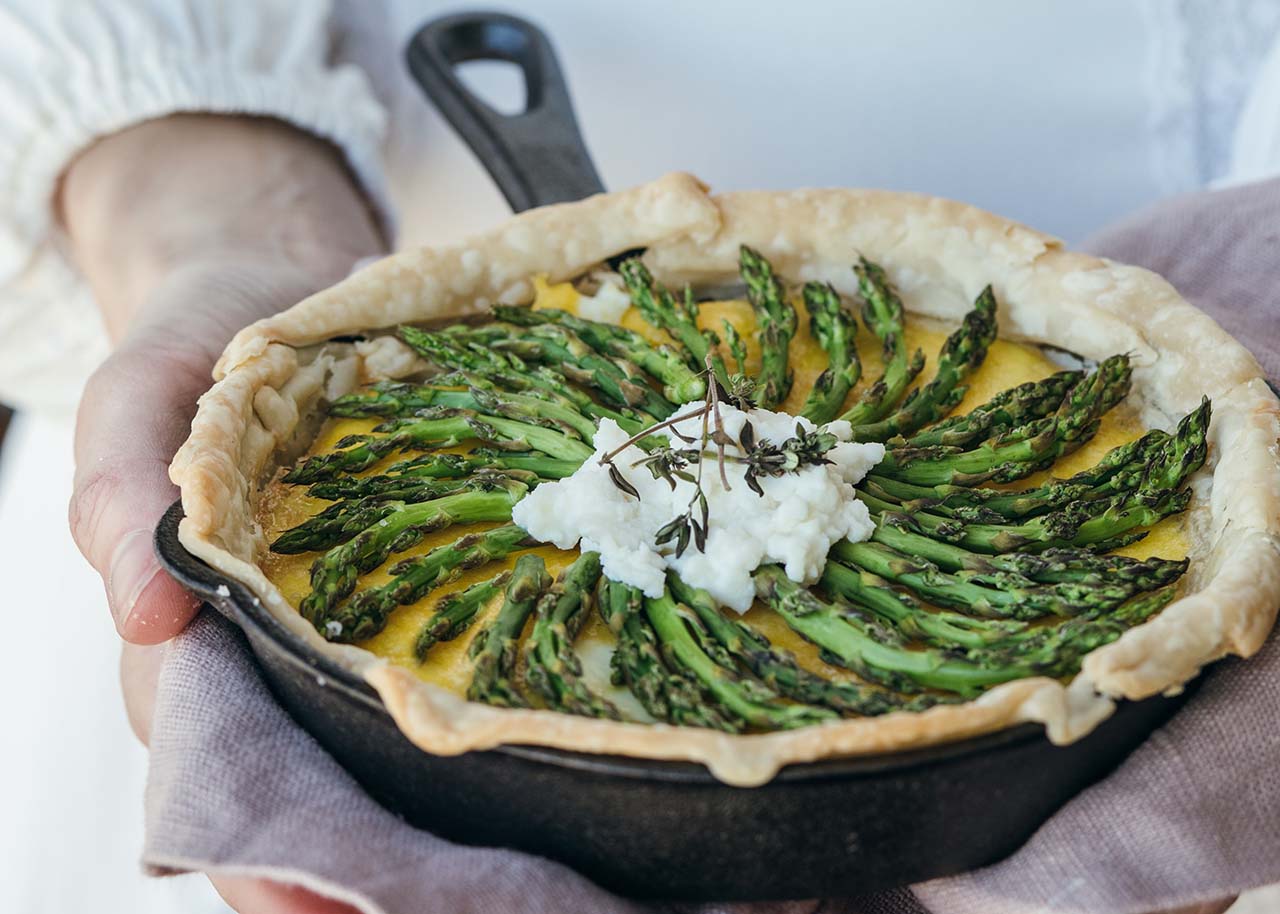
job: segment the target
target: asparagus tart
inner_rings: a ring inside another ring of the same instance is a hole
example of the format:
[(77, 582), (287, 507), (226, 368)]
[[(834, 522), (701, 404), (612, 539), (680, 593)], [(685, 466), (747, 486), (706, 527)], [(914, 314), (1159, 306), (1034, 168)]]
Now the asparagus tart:
[(728, 784), (761, 784), (787, 763), (921, 746), (1038, 720), (1058, 743), (1080, 738), (1126, 699), (1177, 689), (1212, 659), (1258, 650), (1280, 604), (1278, 404), (1248, 352), (1153, 273), (1064, 251), (1055, 240), (961, 204), (904, 194), (841, 190), (711, 195), (689, 175), (672, 175), (637, 189), (532, 211), (458, 247), (401, 252), (239, 334), (227, 349), (172, 470), (187, 512), (179, 533), (186, 548), (247, 586), (300, 639), (358, 672), (377, 690), (401, 729), (426, 752), (451, 754), (508, 743), (701, 762)]

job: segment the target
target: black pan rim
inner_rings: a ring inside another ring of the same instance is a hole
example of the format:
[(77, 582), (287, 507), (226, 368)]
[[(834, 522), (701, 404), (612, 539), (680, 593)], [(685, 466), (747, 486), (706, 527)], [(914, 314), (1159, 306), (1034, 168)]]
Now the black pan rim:
[[(269, 612), (244, 584), (214, 569), (184, 548), (176, 533), (184, 513), (180, 498), (165, 513), (155, 531), (155, 549), (166, 570), (243, 630), (251, 628), (267, 639), (282, 660), (310, 671), (325, 688), (336, 688), (372, 712), (391, 718), (374, 689), (350, 671), (304, 643)], [(781, 769), (769, 783), (797, 783), (870, 776), (892, 771), (903, 771), (1036, 740), (1048, 740), (1042, 724), (1026, 723), (988, 733), (917, 749), (791, 764)], [(692, 762), (585, 753), (535, 745), (503, 744), (487, 750), (565, 769), (627, 779), (732, 787), (718, 780), (704, 765)], [(1129, 703), (1117, 702), (1118, 709)]]

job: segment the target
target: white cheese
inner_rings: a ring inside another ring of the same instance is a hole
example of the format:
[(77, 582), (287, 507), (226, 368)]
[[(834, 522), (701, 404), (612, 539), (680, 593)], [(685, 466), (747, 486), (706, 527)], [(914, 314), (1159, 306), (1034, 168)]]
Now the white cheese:
[[(745, 464), (725, 461), (729, 489), (724, 488), (715, 460), (707, 459), (701, 481), (708, 503), (709, 523), (704, 552), (691, 543), (678, 559), (674, 544), (654, 545), (658, 530), (685, 512), (694, 491), (693, 483), (678, 480), (674, 489), (643, 466), (632, 466), (647, 455), (634, 444), (612, 459), (614, 464), (641, 495), (638, 499), (617, 488), (599, 458), (622, 444), (628, 437), (612, 420), (604, 419), (594, 439), (595, 454), (567, 479), (541, 484), (514, 507), (513, 520), (534, 537), (562, 548), (600, 552), (604, 573), (656, 597), (662, 594), (666, 570), (673, 569), (690, 585), (706, 589), (722, 604), (744, 613), (754, 600), (753, 571), (762, 564), (779, 563), (792, 580), (809, 585), (819, 578), (831, 545), (841, 539), (866, 540), (875, 527), (864, 504), (856, 499), (853, 485), (885, 456), (882, 444), (849, 442), (850, 424), (838, 421), (823, 427), (840, 441), (825, 455), (832, 463), (759, 478), (763, 497), (747, 486)], [(760, 409), (745, 411), (722, 405), (721, 412), (725, 433), (736, 442), (747, 419), (751, 420), (757, 440), (780, 444), (795, 436), (797, 421), (806, 432), (817, 428), (806, 419)], [(701, 436), (702, 418), (691, 418), (675, 427), (686, 437)], [(685, 446), (669, 428), (662, 431), (676, 448)], [(725, 453), (741, 457), (741, 449), (730, 445)], [(682, 406), (681, 413), (701, 404)]]
[(586, 319), (612, 324), (619, 324), (631, 303), (628, 293), (619, 285), (621, 281), (615, 274), (611, 274), (612, 279), (603, 281), (594, 296), (580, 294), (576, 306), (578, 315)]

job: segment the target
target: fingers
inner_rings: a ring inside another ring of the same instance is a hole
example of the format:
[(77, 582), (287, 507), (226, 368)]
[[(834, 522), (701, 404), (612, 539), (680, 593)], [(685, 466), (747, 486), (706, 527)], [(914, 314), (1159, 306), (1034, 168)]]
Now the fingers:
[(359, 909), (347, 904), (315, 894), (303, 888), (255, 878), (219, 875), (210, 875), (210, 881), (221, 896), (238, 914), (360, 914)]
[(76, 479), (69, 513), (73, 535), (82, 552), (103, 578), (112, 614), (121, 637), (136, 643), (157, 643), (175, 636), (194, 615), (199, 602), (162, 571), (151, 539), (158, 519), (178, 495), (166, 472), (172, 456), (188, 433), (198, 397), (211, 385), (211, 369), (222, 346), (237, 329), (314, 291), (315, 279), (279, 265), (211, 262), (176, 270), (140, 310), (124, 341), (91, 378), (82, 396), (76, 431)]
[(142, 339), (122, 345), (89, 380), (81, 402), (76, 431), (76, 473), (69, 514), (72, 533), (81, 551), (104, 579), (111, 612), (122, 638), (140, 644), (159, 643), (176, 635), (195, 613), (199, 602), (161, 569), (151, 541), (157, 521), (178, 494), (166, 475), (170, 458), (187, 433), (197, 397), (208, 386), (207, 356), (197, 351), (159, 350)]
[(120, 680), (127, 716), (132, 730), (141, 743), (148, 746), (154, 713), (155, 699), (160, 671), (167, 645), (141, 645), (124, 643), (120, 660)]

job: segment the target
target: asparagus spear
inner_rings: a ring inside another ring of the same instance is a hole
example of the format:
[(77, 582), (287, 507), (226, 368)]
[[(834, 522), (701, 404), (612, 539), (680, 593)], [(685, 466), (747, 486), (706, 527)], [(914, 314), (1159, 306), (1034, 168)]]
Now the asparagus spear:
[[(1129, 493), (1093, 502), (1077, 502), (1053, 513), (1031, 518), (1020, 524), (967, 523), (923, 512), (914, 513), (907, 518), (910, 526), (932, 538), (948, 541), (975, 552), (995, 554), (1017, 551), (1033, 551), (1062, 546), (1090, 546), (1156, 523), (1165, 517), (1184, 511), (1192, 497), (1190, 491), (1152, 493)], [(862, 492), (859, 497), (872, 511), (896, 513), (898, 506)]]
[(464, 391), (439, 386), (383, 383), (372, 388), (372, 396), (361, 393), (349, 395), (334, 402), (329, 411), (332, 415), (354, 417), (377, 415), (388, 418), (410, 417), (434, 406), (478, 411), (518, 419), (534, 417), (550, 420), (567, 433), (590, 443), (596, 431), (596, 423), (567, 400), (553, 398), (547, 394), (523, 394), (497, 390), (493, 385), (481, 386), (483, 379), (474, 375), (470, 380), (477, 382)]
[[(460, 327), (454, 332), (444, 331), (430, 332), (407, 326), (398, 328), (401, 338), (427, 360), (449, 369), (474, 372), (492, 377), (515, 377), (546, 390), (566, 396), (564, 378), (595, 390), (619, 407), (628, 408), (640, 405), (651, 417), (665, 418), (673, 408), (650, 388), (634, 366), (622, 360), (611, 360), (597, 354), (580, 339), (559, 327), (519, 328), (509, 324), (496, 323), (477, 328)], [(537, 368), (529, 368), (526, 359), (543, 363)], [(530, 329), (554, 331), (549, 333), (530, 334)]]
[(459, 334), (437, 331), (429, 331), (408, 325), (402, 325), (396, 329), (400, 339), (427, 361), (444, 369), (475, 372), (484, 374), (523, 373), (527, 366), (517, 358), (505, 353), (472, 343)]
[(414, 603), (432, 590), (455, 579), (464, 572), (504, 558), (515, 552), (539, 545), (519, 527), (508, 524), (480, 533), (467, 534), (451, 543), (440, 546), (423, 555), (399, 562), (390, 568), (392, 579), (384, 584), (361, 591), (345, 604), (331, 612), (325, 628), (335, 633), (330, 640), (360, 641), (381, 631), (390, 615), (399, 606)]
[[(486, 430), (473, 428), (471, 412), (452, 409), (433, 408), (422, 413), (414, 423), (397, 425), (395, 434), (348, 435), (337, 443), (338, 451), (313, 456), (299, 464), (284, 476), (284, 482), (292, 484), (308, 484), (331, 479), (344, 472), (355, 473), (367, 468), (397, 449), (428, 449), (454, 446)], [(376, 427), (375, 432), (385, 428), (385, 424)]]
[(413, 504), (434, 499), (473, 487), (472, 480), (399, 479), (393, 477), (389, 484), (358, 499), (338, 502), (282, 533), (271, 545), (271, 551), (280, 554), (294, 554), (331, 548), (350, 539), (390, 512), (384, 506), (391, 501)]
[(1156, 588), (1171, 583), (1183, 574), (1188, 566), (1188, 561), (1154, 558), (1140, 560), (1122, 556), (1093, 554), (1077, 549), (1054, 548), (1037, 553), (980, 554), (919, 534), (912, 529), (912, 520), (903, 514), (880, 514), (872, 539), (906, 554), (923, 558), (949, 571), (992, 576), (1003, 573), (1016, 575), (1041, 583), (1073, 583), (1089, 585), (1125, 580), (1136, 592)]
[(611, 418), (633, 434), (652, 422), (653, 418), (628, 408), (614, 408), (598, 403), (561, 373), (548, 365), (529, 365), (514, 356), (475, 346), (444, 331), (438, 337), (410, 327), (401, 327), (401, 335), (414, 340), (420, 350), (431, 353), (433, 362), (452, 370), (433, 379), (433, 384), (468, 387), (475, 387), (543, 395), (594, 418)]
[(1043, 513), (1082, 500), (1095, 500), (1133, 490), (1146, 474), (1148, 467), (1172, 438), (1166, 432), (1153, 430), (1140, 438), (1113, 448), (1097, 464), (1066, 479), (1056, 479), (1039, 486), (1014, 491), (949, 485), (921, 486), (873, 473), (868, 475), (862, 484), (870, 494), (887, 501), (896, 501), (907, 512), (924, 511), (971, 521), (1000, 523), (1002, 519), (1019, 519)]
[(1206, 397), (1198, 408), (1181, 419), (1174, 436), (1157, 429), (1109, 451), (1097, 464), (1065, 480), (1055, 480), (1038, 487), (1011, 492), (951, 486), (922, 487), (873, 474), (861, 484), (868, 494), (883, 501), (893, 501), (912, 516), (937, 516), (984, 523), (1004, 523), (1004, 518), (1021, 519), (1055, 509), (1069, 509), (1068, 515), (1079, 521), (1102, 512), (1113, 504), (1107, 500), (1141, 491), (1149, 496), (1177, 488), (1204, 463), (1211, 406)]
[(741, 375), (746, 372), (747, 356), (746, 345), (735, 326), (726, 319), (722, 319), (722, 326), (724, 337), (724, 342), (737, 366), (737, 374)]
[(398, 487), (431, 480), (459, 479), (472, 475), (482, 475), (487, 471), (520, 479), (533, 486), (536, 480), (561, 479), (573, 474), (581, 465), (581, 461), (558, 459), (535, 453), (513, 453), (477, 448), (468, 454), (430, 454), (397, 463), (387, 468), (386, 474), (361, 477), (345, 476), (314, 484), (307, 489), (310, 497), (334, 501), (356, 499), (383, 494)]
[[(1096, 546), (1185, 509), (1191, 493), (1177, 489), (1205, 461), (1206, 436), (1211, 406), (1206, 398), (1198, 408), (1182, 419), (1173, 437), (1145, 436), (1132, 447), (1107, 455), (1099, 465), (1073, 478), (1092, 483), (1101, 496), (1078, 500), (1048, 514), (1033, 517), (1018, 524), (967, 523), (920, 510), (911, 514), (909, 524), (932, 537), (948, 540), (978, 552), (1036, 551), (1056, 545)], [(898, 507), (864, 491), (862, 498), (871, 509), (896, 515)], [(1114, 466), (1127, 454), (1139, 455), (1138, 462)], [(1114, 488), (1119, 494), (1105, 494)]]
[(731, 731), (737, 730), (737, 723), (713, 702), (709, 702), (693, 679), (682, 671), (669, 669), (660, 650), (657, 637), (644, 612), (642, 595), (638, 589), (602, 578), (598, 605), (602, 618), (618, 638), (612, 661), (614, 683), (618, 685), (626, 684), (648, 713), (655, 719), (677, 724)]
[(551, 421), (562, 431), (583, 441), (589, 443), (593, 440), (597, 426), (595, 421), (574, 409), (566, 407), (539, 397), (510, 393), (500, 393), (473, 387), (469, 392), (473, 398), (476, 410), (486, 414), (520, 420), (535, 417)]
[(517, 561), (505, 593), (504, 601), (494, 620), (477, 634), (468, 649), (475, 661), (471, 682), (466, 693), (469, 700), (505, 707), (528, 707), (528, 702), (516, 687), (517, 646), (526, 623), (540, 597), (552, 583), (542, 559), (535, 555), (524, 555)]
[(894, 625), (906, 637), (947, 649), (981, 647), (1026, 629), (1025, 623), (1000, 619), (976, 619), (960, 614), (926, 609), (909, 594), (892, 587), (888, 581), (870, 572), (828, 561), (820, 582), (827, 591), (859, 605)]
[(414, 652), (419, 662), (424, 661), (429, 650), (437, 643), (455, 639), (470, 627), (480, 610), (503, 591), (511, 576), (509, 572), (504, 571), (487, 580), (472, 585), (461, 592), (448, 595), (438, 602), (434, 613), (423, 625), (415, 641)]
[(577, 383), (593, 388), (616, 405), (638, 409), (658, 419), (665, 418), (674, 410), (673, 405), (649, 386), (649, 379), (634, 363), (619, 357), (601, 355), (576, 334), (560, 325), (550, 324), (522, 327), (500, 322), (468, 329), (468, 340), (515, 355), (521, 360), (551, 365)]
[(982, 364), (989, 347), (996, 337), (996, 302), (991, 287), (987, 285), (979, 295), (972, 310), (967, 313), (960, 327), (949, 335), (940, 350), (935, 376), (921, 388), (913, 392), (895, 413), (877, 422), (855, 425), (853, 438), (859, 441), (885, 441), (896, 436), (910, 434), (950, 412), (964, 396), (965, 390), (960, 384)]
[(861, 677), (900, 692), (918, 691), (922, 688), (934, 688), (968, 697), (979, 693), (988, 686), (1027, 675), (1020, 667), (985, 668), (961, 659), (953, 659), (932, 649), (910, 650), (899, 637), (870, 620), (824, 600), (789, 578), (779, 565), (763, 565), (755, 571), (757, 594), (800, 635), (818, 646), (827, 662), (851, 669)]
[(696, 679), (709, 696), (734, 718), (747, 726), (766, 729), (787, 729), (832, 720), (836, 715), (830, 710), (802, 704), (785, 704), (777, 701), (775, 694), (762, 683), (725, 668), (708, 654), (697, 617), (673, 601), (668, 590), (659, 598), (645, 598), (644, 607), (668, 664), (685, 670)]
[(621, 719), (619, 712), (609, 701), (591, 691), (582, 679), (581, 663), (573, 649), (573, 643), (590, 611), (594, 589), (600, 577), (600, 558), (597, 552), (584, 552), (568, 567), (538, 603), (534, 625), (524, 648), (524, 682), (531, 692), (541, 696), (552, 709), (587, 716)]
[(794, 307), (787, 300), (783, 286), (767, 260), (755, 250), (746, 245), (740, 245), (739, 270), (747, 289), (747, 294), (756, 318), (756, 332), (761, 351), (761, 367), (755, 391), (755, 401), (761, 408), (774, 409), (786, 399), (793, 382), (793, 376), (788, 367), (790, 342), (797, 329), (797, 317)]
[(381, 515), (372, 521), (370, 526), (348, 541), (327, 551), (314, 562), (311, 571), (311, 591), (299, 604), (302, 615), (332, 638), (344, 637), (345, 628), (326, 625), (335, 606), (354, 590), (358, 576), (379, 566), (392, 554), (411, 548), (428, 533), (459, 523), (509, 520), (512, 508), (527, 490), (526, 486), (514, 480), (503, 480), (490, 486), (478, 487), (429, 501), (413, 504), (390, 502), (380, 506)]
[(713, 331), (701, 330), (697, 325), (699, 309), (690, 289), (686, 288), (683, 300), (679, 300), (668, 290), (657, 285), (649, 271), (637, 257), (624, 262), (619, 269), (631, 297), (632, 304), (650, 325), (665, 331), (685, 349), (687, 365), (695, 372), (703, 371), (710, 353), (715, 375), (722, 385), (727, 384), (728, 373), (722, 358), (715, 352), (720, 340)]
[(817, 424), (823, 424), (832, 420), (841, 410), (849, 392), (857, 382), (861, 374), (861, 364), (856, 344), (857, 325), (851, 313), (845, 309), (836, 290), (829, 284), (810, 282), (803, 287), (803, 296), (810, 319), (811, 336), (822, 346), (828, 357), (828, 365), (816, 379), (800, 414)]
[(620, 326), (584, 319), (560, 310), (522, 308), (497, 305), (492, 310), (499, 320), (522, 326), (557, 324), (574, 333), (601, 354), (621, 358), (631, 362), (661, 381), (666, 399), (677, 404), (701, 399), (705, 392), (705, 380), (685, 363), (682, 356), (669, 346), (652, 344), (639, 334)]
[(918, 349), (909, 359), (903, 337), (904, 311), (901, 300), (888, 281), (882, 268), (861, 257), (860, 262), (854, 266), (864, 304), (862, 311), (863, 321), (882, 343), (885, 367), (881, 376), (841, 418), (856, 426), (875, 422), (890, 412), (911, 382), (923, 370), (924, 354)]
[(876, 716), (898, 710), (922, 710), (937, 703), (937, 697), (929, 695), (903, 695), (874, 686), (831, 680), (802, 668), (790, 653), (773, 647), (766, 637), (745, 623), (731, 619), (721, 612), (709, 592), (688, 585), (676, 575), (670, 574), (668, 580), (673, 596), (694, 611), (708, 631), (732, 658), (740, 662), (768, 687), (781, 695), (806, 704), (824, 706), (845, 715)]
[(1091, 615), (1069, 620), (1058, 626), (1035, 629), (1002, 642), (969, 651), (965, 658), (986, 666), (1018, 665), (1026, 667), (1029, 674), (1062, 677), (1076, 672), (1083, 657), (1090, 652), (1114, 640), (1130, 628), (1147, 620), (1170, 602), (1174, 596), (1174, 587), (1165, 588), (1140, 595), (1105, 615)]
[(1138, 482), (1138, 490), (1145, 492), (1155, 492), (1176, 488), (1203, 465), (1207, 454), (1207, 432), (1211, 417), (1211, 401), (1206, 397), (1202, 397), (1201, 405), (1180, 420), (1171, 440), (1166, 440), (1157, 460), (1148, 465)]
[(528, 366), (522, 374), (502, 373), (492, 373), (482, 377), (494, 388), (546, 397), (575, 408), (583, 414), (597, 420), (610, 417), (629, 434), (634, 434), (655, 422), (655, 418), (646, 413), (627, 407), (606, 405), (596, 402), (584, 391), (555, 369), (545, 365)]
[(820, 646), (833, 662), (841, 662), (868, 678), (902, 684), (916, 683), (969, 697), (994, 684), (1033, 675), (1066, 676), (1076, 670), (1083, 655), (1117, 637), (1124, 630), (1150, 617), (1172, 599), (1171, 587), (1139, 596), (1105, 615), (1091, 614), (1070, 620), (1057, 627), (1026, 630), (994, 643), (972, 648), (959, 658), (930, 649), (909, 651), (892, 642), (877, 641), (865, 635), (866, 622), (848, 614), (840, 616), (839, 607), (818, 598), (803, 587), (790, 581), (779, 566), (766, 566), (757, 571), (757, 589), (796, 631)]
[(556, 430), (504, 417), (482, 414), (467, 410), (433, 410), (418, 417), (392, 420), (375, 428), (373, 434), (348, 436), (336, 444), (341, 450), (312, 457), (297, 466), (284, 477), (286, 483), (309, 484), (332, 479), (341, 473), (356, 473), (373, 465), (393, 451), (443, 448), (478, 439), (512, 450), (537, 450), (553, 457), (581, 462), (591, 456), (592, 448)]
[(876, 469), (878, 474), (925, 486), (945, 484), (972, 486), (988, 481), (1007, 482), (1022, 478), (1085, 443), (1096, 433), (1099, 416), (1122, 398), (1128, 390), (1131, 372), (1127, 355), (1110, 357), (1070, 391), (1054, 416), (1032, 422), (967, 452), (948, 447), (892, 448)]
[(1052, 615), (1077, 615), (1091, 610), (1112, 608), (1132, 596), (1133, 590), (1120, 581), (1087, 586), (1068, 584), (1039, 585), (1017, 575), (960, 576), (945, 572), (927, 560), (899, 552), (880, 543), (870, 542), (852, 543), (846, 540), (835, 544), (830, 552), (833, 559), (906, 587), (935, 604), (968, 611), (983, 617), (1032, 620)]
[(890, 446), (907, 446), (921, 448), (934, 446), (967, 447), (1000, 433), (1052, 414), (1058, 409), (1066, 395), (1085, 375), (1078, 371), (1062, 371), (1040, 381), (1028, 382), (999, 393), (986, 403), (974, 408), (971, 412), (934, 423), (904, 440), (898, 438), (890, 439)]
[(329, 405), (328, 413), (333, 416), (349, 418), (392, 417), (409, 415), (421, 410), (433, 407), (460, 408), (474, 408), (474, 400), (466, 390), (455, 389), (458, 385), (445, 386), (438, 380), (431, 385), (419, 385), (389, 381), (379, 382), (339, 398)]

